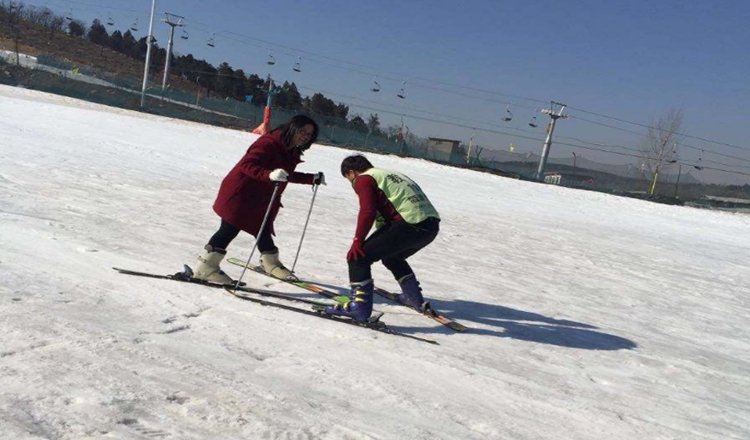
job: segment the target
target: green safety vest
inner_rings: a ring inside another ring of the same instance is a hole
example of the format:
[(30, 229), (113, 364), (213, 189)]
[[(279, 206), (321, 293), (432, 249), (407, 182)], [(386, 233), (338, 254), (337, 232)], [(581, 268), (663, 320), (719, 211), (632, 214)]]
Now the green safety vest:
[[(375, 168), (372, 168), (362, 173), (368, 175), (374, 178), (378, 186), (384, 193), (396, 210), (407, 223), (412, 224), (417, 224), (431, 217), (440, 218), (438, 213), (418, 184), (402, 173)], [(383, 218), (378, 216), (376, 227), (382, 226)]]

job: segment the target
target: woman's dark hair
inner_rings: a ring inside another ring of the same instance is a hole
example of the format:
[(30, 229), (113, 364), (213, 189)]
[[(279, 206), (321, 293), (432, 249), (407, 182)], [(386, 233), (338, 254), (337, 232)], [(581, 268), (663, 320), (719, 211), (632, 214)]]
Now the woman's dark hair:
[(341, 173), (344, 177), (349, 171), (363, 172), (374, 167), (367, 158), (360, 154), (356, 154), (345, 158), (341, 164)]
[(281, 138), (283, 143), (289, 147), (295, 147), (291, 144), (296, 133), (301, 130), (305, 125), (312, 125), (314, 129), (313, 135), (306, 144), (299, 146), (300, 150), (304, 151), (310, 148), (311, 144), (317, 141), (319, 130), (318, 124), (312, 119), (305, 115), (296, 115), (285, 123), (277, 127), (272, 131), (281, 131)]

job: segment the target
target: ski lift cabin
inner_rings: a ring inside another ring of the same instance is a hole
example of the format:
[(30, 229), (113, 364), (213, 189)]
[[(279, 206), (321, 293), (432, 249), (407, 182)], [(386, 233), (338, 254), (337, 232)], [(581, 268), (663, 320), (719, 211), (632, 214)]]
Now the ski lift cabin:
[[(534, 128), (537, 128), (538, 126), (537, 121), (537, 117), (535, 114), (528, 123), (528, 125)], [(535, 112), (539, 111), (537, 110), (539, 109), (535, 109)]]
[(398, 97), (402, 99), (405, 99), (405, 82), (406, 81), (402, 82), (402, 86), (400, 90), (397, 94), (397, 98)]
[(506, 106), (506, 111), (504, 117), (501, 118), (501, 120), (505, 122), (509, 122), (513, 119), (513, 115), (511, 111), (509, 109), (509, 105)]
[(373, 85), (370, 90), (373, 92), (377, 93), (378, 92), (381, 90), (381, 87), (377, 80), (377, 75), (376, 75), (373, 82)]

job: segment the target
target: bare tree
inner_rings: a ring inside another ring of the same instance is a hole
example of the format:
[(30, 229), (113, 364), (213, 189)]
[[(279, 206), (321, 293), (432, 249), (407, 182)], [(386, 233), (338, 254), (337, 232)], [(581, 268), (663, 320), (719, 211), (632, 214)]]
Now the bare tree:
[(641, 148), (641, 158), (651, 176), (651, 183), (648, 191), (650, 195), (654, 194), (659, 174), (672, 165), (678, 156), (678, 146), (681, 137), (680, 133), (683, 120), (683, 109), (672, 109), (664, 115), (654, 119), (648, 130), (646, 139)]

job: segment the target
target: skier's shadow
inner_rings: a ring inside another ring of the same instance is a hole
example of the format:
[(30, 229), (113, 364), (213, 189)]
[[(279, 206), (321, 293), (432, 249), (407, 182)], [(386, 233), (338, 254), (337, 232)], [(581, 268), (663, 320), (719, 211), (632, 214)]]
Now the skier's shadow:
[[(631, 340), (599, 331), (595, 326), (574, 321), (556, 319), (539, 314), (515, 309), (495, 304), (489, 304), (463, 300), (445, 301), (430, 299), (431, 304), (444, 315), (465, 324), (469, 328), (459, 335), (483, 335), (522, 340), (552, 345), (591, 350), (619, 350), (636, 348), (637, 344)], [(454, 331), (442, 326), (389, 326), (395, 330), (404, 332), (435, 333), (459, 336)], [(348, 290), (338, 286), (317, 283), (323, 287), (347, 296)], [(376, 297), (376, 303), (390, 304), (390, 301)], [(481, 324), (485, 327), (494, 327), (494, 329), (477, 328), (471, 324)]]
[[(444, 301), (430, 300), (434, 307), (446, 315), (459, 321), (464, 321), (468, 328), (463, 334), (483, 335), (515, 339), (566, 347), (593, 350), (612, 350), (633, 349), (637, 347), (636, 343), (628, 339), (601, 332), (594, 326), (569, 320), (561, 320), (530, 312), (515, 309), (499, 305), (462, 300)], [(471, 328), (474, 323), (493, 328)]]

